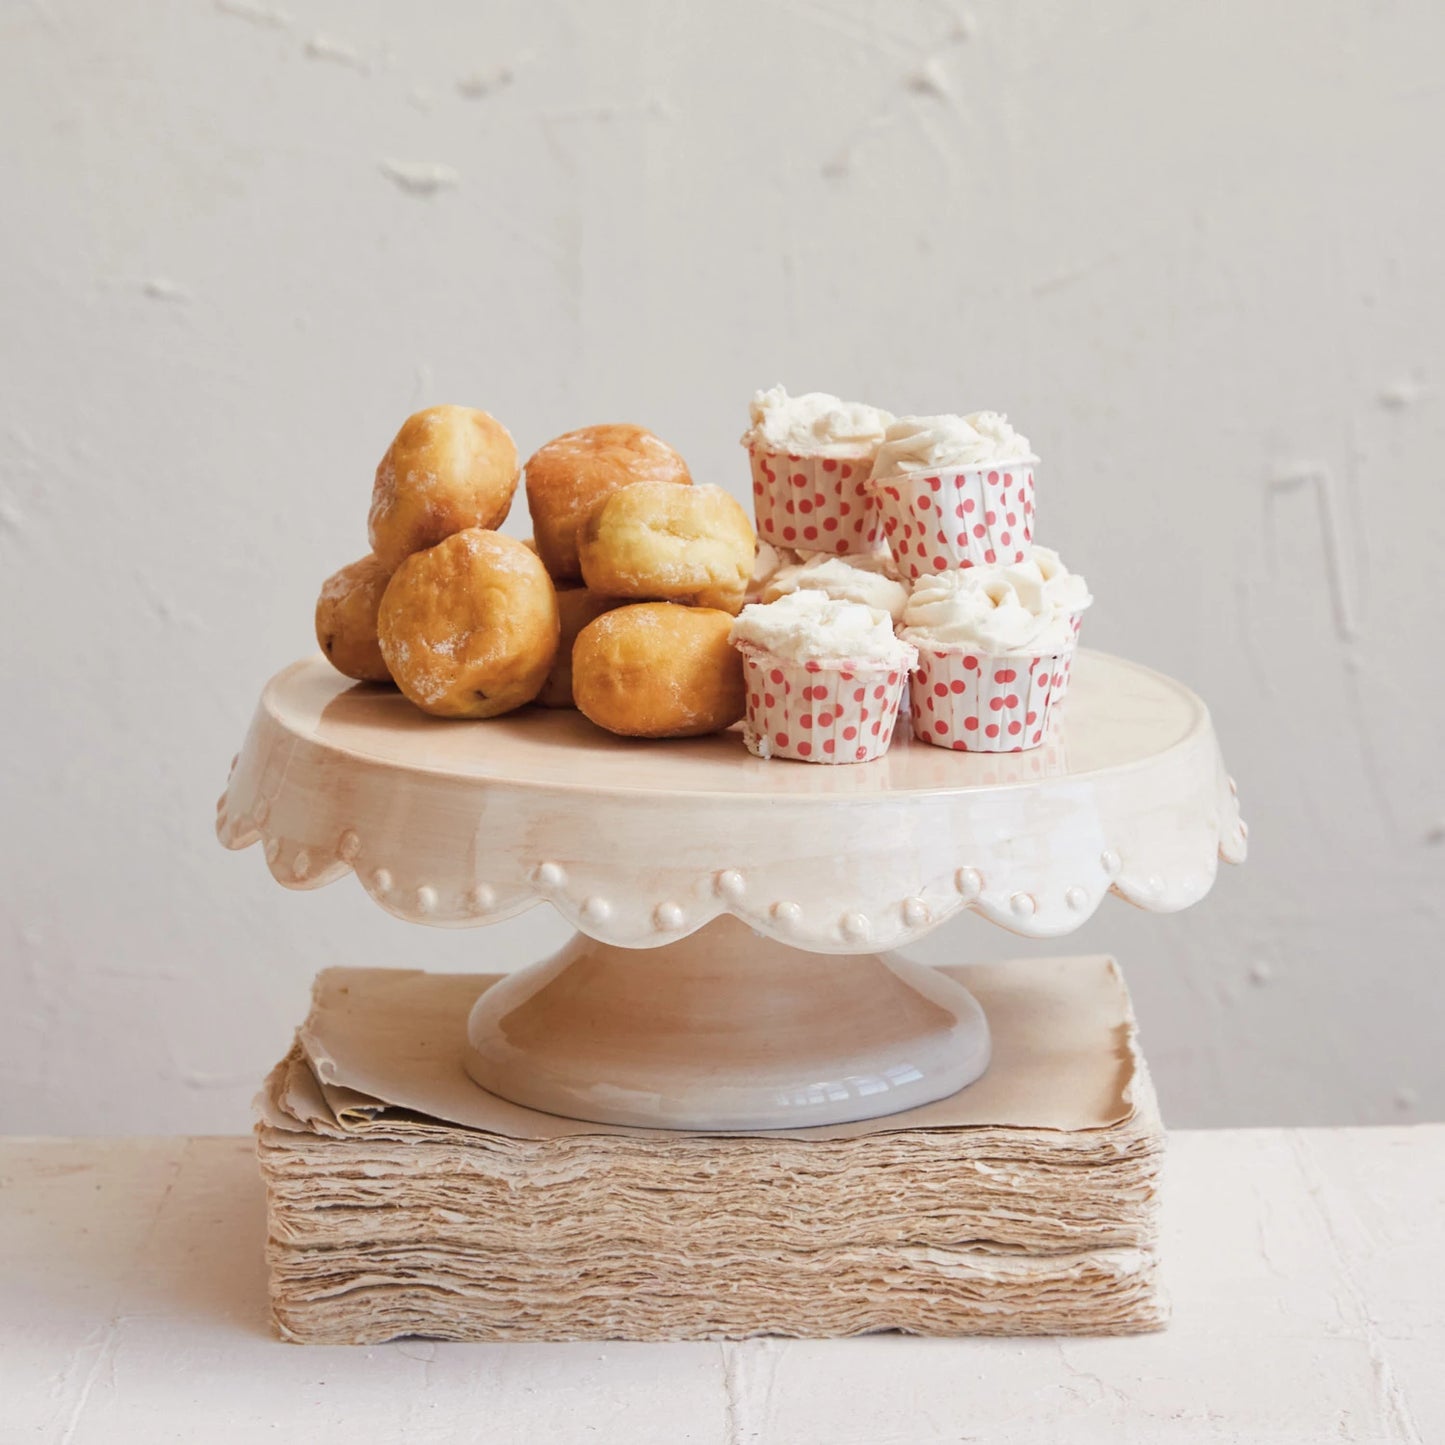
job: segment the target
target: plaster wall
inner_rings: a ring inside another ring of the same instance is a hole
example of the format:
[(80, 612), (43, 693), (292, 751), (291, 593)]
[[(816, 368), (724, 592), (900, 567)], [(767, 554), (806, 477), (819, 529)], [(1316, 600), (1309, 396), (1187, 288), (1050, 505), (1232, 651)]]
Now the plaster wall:
[[(739, 433), (755, 386), (829, 389), (905, 411), (1005, 408), (1041, 451), (1040, 532), (1094, 583), (1087, 641), (1176, 673), (1208, 699), (1253, 826), (1253, 856), (1191, 914), (1155, 919), (1110, 903), (1065, 947), (1124, 959), (1169, 1121), (1183, 1125), (1348, 1123), (1445, 1117), (1441, 919), (1445, 826), (1438, 636), (1445, 306), (1441, 277), (1444, 10), (1426, 3), (1215, 4), (645, 3), (348, 4), (324, 0), (0, 4), (0, 640), (7, 699), (0, 775), (0, 1128), (19, 1132), (233, 1131), (303, 1011), (312, 972), (333, 963), (473, 969), (522, 964), (566, 932), (544, 909), (484, 932), (415, 930), (384, 916), (349, 882), (309, 895), (277, 889), (256, 854), (225, 855), (211, 836), (212, 805), (264, 678), (311, 645), (310, 614), (321, 577), (362, 551), (371, 470), (404, 415), (439, 399), (482, 405), (507, 421), (523, 450), (591, 420), (639, 420), (678, 445), (698, 476), (746, 492)], [(933, 961), (1027, 951), (1030, 946), (963, 919), (919, 947)]]

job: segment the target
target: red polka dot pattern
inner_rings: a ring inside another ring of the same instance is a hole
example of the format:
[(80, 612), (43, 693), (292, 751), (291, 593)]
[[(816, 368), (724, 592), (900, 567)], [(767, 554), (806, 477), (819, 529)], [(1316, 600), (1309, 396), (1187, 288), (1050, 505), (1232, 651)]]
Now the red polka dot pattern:
[(742, 648), (747, 690), (745, 740), (750, 751), (759, 756), (835, 764), (870, 761), (884, 754), (891, 742), (906, 681), (906, 671), (863, 664), (793, 663), (750, 648)]
[(930, 474), (899, 475), (879, 481), (874, 488), (879, 504), (882, 529), (903, 575), (910, 580), (942, 571), (992, 563), (1022, 561), (1033, 535), (1034, 479), (1032, 464), (1006, 464)]
[(1043, 744), (1051, 710), (1060, 700), (1059, 682), (1071, 659), (1071, 652), (1062, 655), (991, 657), (958, 649), (923, 648), (910, 682), (913, 733), (916, 738), (940, 747), (979, 752), (1020, 752)]
[(843, 555), (867, 554), (875, 550), (881, 527), (878, 503), (865, 484), (871, 467), (867, 460), (801, 457), (750, 447), (754, 508), (758, 535), (762, 540), (800, 550)]
[[(1072, 650), (1064, 657), (1058, 678), (1054, 683), (1052, 703), (1056, 707), (1062, 703), (1070, 685), (1073, 654)], [(1080, 634), (1083, 617), (1083, 613), (1075, 613), (1072, 618), (1073, 631), (1076, 645)]]

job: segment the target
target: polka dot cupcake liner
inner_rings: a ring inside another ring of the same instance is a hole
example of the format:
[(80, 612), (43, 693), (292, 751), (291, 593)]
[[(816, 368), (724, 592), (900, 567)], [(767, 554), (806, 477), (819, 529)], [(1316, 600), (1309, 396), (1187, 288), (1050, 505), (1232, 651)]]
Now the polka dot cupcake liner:
[(868, 762), (882, 756), (891, 743), (907, 678), (907, 667), (884, 667), (865, 662), (831, 663), (788, 661), (756, 649), (743, 650), (747, 699), (744, 737), (749, 750), (758, 756), (828, 764)]
[(854, 556), (876, 552), (881, 530), (878, 503), (867, 485), (871, 459), (801, 456), (754, 447), (749, 449), (758, 537), (772, 544), (802, 551)]
[[(1074, 652), (1072, 648), (1064, 658), (1062, 670), (1062, 681), (1053, 689), (1052, 706), (1057, 710), (1064, 701), (1070, 685)], [(1074, 613), (1072, 619), (1073, 634), (1076, 646), (1081, 630), (1083, 613)]]
[(938, 572), (979, 565), (1022, 561), (1033, 534), (1034, 504), (1033, 462), (1029, 461), (924, 474), (902, 474), (879, 479), (870, 485), (878, 500), (881, 526), (902, 575), (911, 581)]
[(1072, 650), (1050, 655), (992, 656), (959, 648), (932, 648), (920, 647), (918, 667), (910, 679), (912, 731), (917, 739), (940, 747), (977, 752), (1021, 752), (1043, 745), (1051, 712), (1059, 703)]

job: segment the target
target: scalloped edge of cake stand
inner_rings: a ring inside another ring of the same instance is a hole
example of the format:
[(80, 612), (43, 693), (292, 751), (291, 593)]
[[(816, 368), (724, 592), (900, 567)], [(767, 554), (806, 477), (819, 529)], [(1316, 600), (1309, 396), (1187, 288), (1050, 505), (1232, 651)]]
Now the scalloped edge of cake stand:
[[(833, 865), (790, 866), (771, 840), (743, 836), (722, 804), (712, 825), (738, 845), (700, 866), (681, 856), (662, 858), (645, 869), (617, 866), (616, 858), (568, 859), (560, 839), (530, 856), (516, 841), (528, 833), (522, 825), (498, 828), (493, 845), (478, 831), (468, 833), (444, 865), (411, 849), (394, 852), (336, 800), (268, 798), (252, 784), (217, 800), (217, 835), (226, 847), (239, 850), (260, 842), (271, 877), (289, 889), (316, 889), (354, 872), (371, 900), (404, 921), (442, 927), (484, 927), (548, 902), (579, 931), (602, 942), (636, 948), (666, 946), (727, 915), (793, 948), (832, 954), (901, 948), (966, 910), (1022, 937), (1061, 938), (1086, 923), (1110, 893), (1143, 910), (1165, 914), (1190, 907), (1210, 893), (1221, 861), (1238, 864), (1246, 858), (1248, 830), (1239, 813), (1236, 789), (1210, 736), (1185, 740), (1166, 767), (1179, 775), (1174, 794), (1131, 806), (1101, 800), (1130, 786), (1108, 775), (1053, 788), (1058, 820), (1049, 842), (998, 846), (997, 817), (968, 837), (968, 816), (949, 795), (908, 797), (869, 814), (883, 832), (928, 840), (846, 870), (851, 840), (836, 839)], [(589, 805), (600, 835), (627, 836), (599, 805)], [(437, 779), (420, 779), (417, 786), (439, 787)]]

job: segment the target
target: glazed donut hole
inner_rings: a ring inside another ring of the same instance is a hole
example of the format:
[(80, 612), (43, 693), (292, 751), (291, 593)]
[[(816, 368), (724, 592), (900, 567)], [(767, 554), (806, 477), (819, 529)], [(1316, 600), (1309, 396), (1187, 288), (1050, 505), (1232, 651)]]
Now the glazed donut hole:
[(560, 632), (560, 617), (555, 590), (540, 560), (519, 541), (485, 529), (473, 528), (455, 533), (428, 550), (411, 555), (398, 567), (382, 597), (377, 625), (380, 647), (388, 669), (406, 697), (422, 710), (441, 718), (488, 718), (508, 712), (532, 700), (542, 688), (554, 663)]
[(457, 532), (471, 528), (495, 529), (506, 519), (519, 478), (517, 449), (508, 429), (484, 411), (453, 405), (440, 405), (421, 410), (405, 420), (376, 470), (367, 528), (373, 552), (394, 570), (406, 556), (428, 549)]
[(636, 483), (611, 495), (592, 512), (579, 532), (578, 547), (583, 575), (590, 589), (615, 597), (671, 601), (736, 613), (741, 609), (755, 563), (755, 533), (744, 509), (726, 490), (713, 486), (680, 488), (658, 483)]
[(728, 642), (733, 616), (726, 611), (657, 602), (622, 606), (604, 613), (582, 629), (572, 652), (572, 684), (577, 707), (594, 724), (618, 735), (641, 738), (694, 737), (726, 729), (742, 717), (746, 706), (742, 655)]
[(599, 595), (584, 587), (561, 587), (556, 593), (561, 625), (560, 639), (553, 665), (543, 686), (535, 700), (541, 706), (551, 708), (575, 708), (572, 675), (572, 654), (577, 635), (591, 622), (603, 613), (620, 605), (617, 599)]
[(606, 424), (587, 427), (561, 435), (538, 449), (526, 463), (526, 497), (538, 552), (556, 582), (581, 582), (582, 578), (577, 546), (577, 531), (598, 504), (623, 487), (643, 481), (689, 486), (692, 478), (681, 456), (652, 432), (631, 424)]
[(432, 406), (406, 418), (376, 471), (368, 520), (373, 552), (327, 578), (315, 607), (316, 640), (338, 671), (361, 680), (392, 680), (411, 704), (437, 718), (485, 720), (533, 703), (549, 709), (579, 708), (597, 726), (637, 739), (696, 736), (731, 727), (745, 707), (742, 658), (728, 640), (731, 621), (743, 603), (757, 556), (752, 524), (742, 507), (718, 486), (695, 487), (683, 458), (653, 433), (637, 425), (594, 425), (555, 438), (535, 452), (525, 467), (533, 536), (522, 541), (500, 534), (519, 479), (516, 448), (506, 428), (485, 412), (460, 406)]
[(341, 673), (358, 681), (391, 682), (391, 675), (382, 654), (378, 638), (378, 610), (393, 571), (372, 553), (339, 569), (324, 581), (315, 608), (314, 621), (317, 643), (332, 665)]

